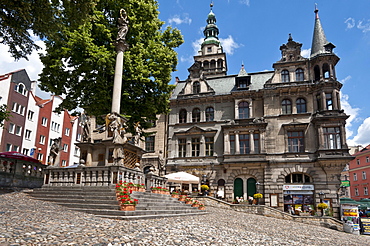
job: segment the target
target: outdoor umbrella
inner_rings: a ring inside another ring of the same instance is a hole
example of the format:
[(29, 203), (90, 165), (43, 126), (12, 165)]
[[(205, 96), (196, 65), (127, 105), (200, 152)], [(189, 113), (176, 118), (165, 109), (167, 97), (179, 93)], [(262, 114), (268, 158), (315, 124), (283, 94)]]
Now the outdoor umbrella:
[(2, 152), (0, 153), (0, 157), (5, 158), (21, 160), (30, 162), (39, 163), (40, 163), (40, 161), (36, 159), (26, 155), (22, 154), (18, 152), (13, 151), (11, 152)]
[(198, 184), (199, 182), (199, 177), (195, 176), (185, 172), (176, 172), (178, 173), (174, 173), (166, 175), (165, 176), (168, 180), (166, 181), (171, 182), (185, 184)]

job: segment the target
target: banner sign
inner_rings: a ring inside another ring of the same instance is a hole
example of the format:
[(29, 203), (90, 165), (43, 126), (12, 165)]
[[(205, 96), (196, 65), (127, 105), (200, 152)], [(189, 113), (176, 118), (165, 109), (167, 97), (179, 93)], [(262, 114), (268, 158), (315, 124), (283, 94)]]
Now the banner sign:
[(350, 181), (348, 180), (342, 180), (341, 182), (341, 186), (348, 187), (350, 187)]
[(283, 185), (283, 190), (314, 190), (314, 185)]

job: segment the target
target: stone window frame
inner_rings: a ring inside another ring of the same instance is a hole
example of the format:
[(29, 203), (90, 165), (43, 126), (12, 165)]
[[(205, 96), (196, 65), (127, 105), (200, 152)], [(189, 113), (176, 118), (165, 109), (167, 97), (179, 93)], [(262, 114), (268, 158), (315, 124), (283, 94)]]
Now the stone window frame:
[(288, 70), (286, 69), (285, 69), (281, 71), (281, 82), (284, 83), (290, 82), (290, 75)]
[[(280, 112), (284, 115), (292, 114), (292, 103), (291, 99), (286, 98), (281, 101), (281, 108), (282, 112)], [(287, 103), (288, 102), (290, 103)]]
[(237, 119), (241, 119), (239, 116), (239, 103), (243, 102), (247, 102), (249, 105), (248, 114), (249, 114), (248, 118), (242, 118), (243, 119), (253, 118), (253, 103), (251, 99), (237, 99), (239, 100), (235, 100), (235, 113), (234, 111), (235, 117), (233, 118)]

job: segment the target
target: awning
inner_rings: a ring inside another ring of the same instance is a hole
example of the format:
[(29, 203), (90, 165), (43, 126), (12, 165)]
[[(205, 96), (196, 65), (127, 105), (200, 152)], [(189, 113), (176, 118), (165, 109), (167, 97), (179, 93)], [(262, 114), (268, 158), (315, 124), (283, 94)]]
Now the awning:
[(22, 154), (18, 152), (13, 151), (11, 152), (2, 152), (0, 153), (0, 157), (4, 158), (15, 159), (25, 161), (37, 163), (41, 164), (42, 163), (38, 160), (32, 157)]
[(166, 175), (165, 176), (168, 180), (166, 181), (170, 182), (186, 184), (198, 184), (199, 182), (199, 177), (193, 175), (185, 172), (176, 172), (178, 173), (174, 173)]

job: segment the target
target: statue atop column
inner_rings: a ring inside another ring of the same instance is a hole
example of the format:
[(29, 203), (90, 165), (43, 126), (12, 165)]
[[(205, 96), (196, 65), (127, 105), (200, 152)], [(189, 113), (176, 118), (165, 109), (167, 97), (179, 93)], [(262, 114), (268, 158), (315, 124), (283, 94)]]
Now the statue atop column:
[(121, 9), (120, 12), (120, 16), (118, 19), (118, 34), (116, 40), (117, 42), (122, 40), (122, 41), (126, 40), (126, 36), (128, 31), (128, 26), (129, 20), (128, 20), (126, 11), (123, 9)]

